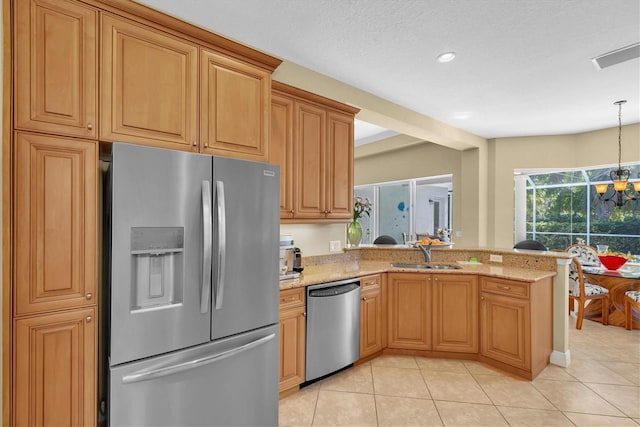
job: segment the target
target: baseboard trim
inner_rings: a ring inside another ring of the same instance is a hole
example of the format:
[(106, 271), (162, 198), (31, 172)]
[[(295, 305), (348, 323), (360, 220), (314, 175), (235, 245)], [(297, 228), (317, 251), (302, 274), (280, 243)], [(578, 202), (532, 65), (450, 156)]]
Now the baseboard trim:
[(571, 358), (570, 349), (563, 353), (563, 352), (553, 350), (550, 356), (550, 363), (558, 366), (565, 367), (565, 368), (569, 366), (571, 362)]

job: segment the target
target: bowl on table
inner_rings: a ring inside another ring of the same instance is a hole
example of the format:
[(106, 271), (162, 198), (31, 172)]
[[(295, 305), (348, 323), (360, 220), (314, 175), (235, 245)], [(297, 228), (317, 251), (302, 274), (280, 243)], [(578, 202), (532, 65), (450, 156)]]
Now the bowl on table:
[(608, 270), (616, 270), (626, 263), (627, 258), (621, 256), (613, 255), (600, 255), (598, 256), (603, 267), (604, 267)]

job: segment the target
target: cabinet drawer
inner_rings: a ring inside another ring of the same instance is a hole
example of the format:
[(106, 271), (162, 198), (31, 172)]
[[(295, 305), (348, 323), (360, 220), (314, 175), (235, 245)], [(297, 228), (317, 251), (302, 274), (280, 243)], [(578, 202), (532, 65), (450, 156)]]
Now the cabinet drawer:
[(481, 285), (482, 290), (505, 295), (525, 298), (529, 298), (529, 284), (521, 283), (503, 279), (491, 278), (482, 278)]
[(361, 292), (364, 292), (370, 289), (372, 289), (379, 288), (381, 284), (381, 275), (377, 274), (376, 275), (364, 276), (360, 278), (361, 288)]
[(299, 306), (304, 306), (305, 302), (305, 287), (299, 287), (301, 288), (289, 289), (280, 291), (280, 310), (298, 307)]

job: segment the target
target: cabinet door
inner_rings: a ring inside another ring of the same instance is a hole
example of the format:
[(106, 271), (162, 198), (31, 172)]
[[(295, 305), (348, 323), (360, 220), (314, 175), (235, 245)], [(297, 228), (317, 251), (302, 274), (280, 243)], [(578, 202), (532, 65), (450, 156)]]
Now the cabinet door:
[(380, 288), (361, 293), (361, 300), (360, 351), (360, 358), (366, 357), (383, 349), (382, 334), (382, 305)]
[(343, 218), (348, 219), (352, 218), (353, 200), (353, 120), (353, 116), (329, 112), (327, 116), (328, 127), (326, 173), (327, 185), (327, 218)]
[(95, 304), (97, 252), (97, 147), (95, 142), (37, 135), (17, 133), (14, 141), (15, 159), (15, 203), (14, 207), (15, 229), (15, 314), (20, 315), (37, 312), (70, 308)]
[(97, 11), (78, 2), (63, 0), (21, 0), (12, 3), (15, 8), (15, 126), (19, 129), (26, 129), (87, 138), (97, 138), (96, 116), (97, 108)]
[(388, 323), (388, 348), (423, 350), (431, 350), (431, 323), (430, 319), (432, 302), (431, 289), (431, 276), (426, 274), (400, 273), (396, 273), (388, 275), (388, 298), (389, 302)]
[(432, 280), (433, 298), (433, 350), (438, 351), (473, 353), (478, 353), (478, 331), (479, 327), (478, 314), (478, 281), (476, 276), (445, 274), (447, 275), (434, 275)]
[(261, 69), (215, 53), (201, 50), (200, 79), (201, 83), (200, 136), (203, 152), (207, 153), (258, 161), (268, 161), (271, 84), (270, 73)]
[(325, 174), (326, 110), (310, 104), (295, 101), (294, 134), (294, 141), (296, 177), (295, 184), (295, 218), (325, 218)]
[(96, 390), (97, 365), (96, 358), (96, 309), (90, 308), (16, 320), (14, 324), (15, 333), (14, 338), (14, 424), (21, 426), (32, 425), (69, 426), (96, 425)]
[(481, 351), (483, 355), (522, 369), (530, 369), (530, 310), (528, 300), (507, 297), (485, 293), (481, 293)]
[(293, 101), (292, 99), (273, 93), (271, 99), (271, 133), (269, 155), (269, 162), (280, 166), (280, 218), (293, 218), (294, 211), (293, 204), (294, 162), (293, 161), (294, 156), (293, 143)]
[(279, 390), (282, 391), (295, 387), (305, 381), (305, 358), (306, 326), (305, 307), (300, 307), (295, 309), (282, 310), (280, 316), (280, 345)]
[(197, 151), (198, 48), (182, 40), (130, 21), (103, 14), (102, 18), (101, 89), (101, 115), (100, 140), (130, 142), (167, 148)]

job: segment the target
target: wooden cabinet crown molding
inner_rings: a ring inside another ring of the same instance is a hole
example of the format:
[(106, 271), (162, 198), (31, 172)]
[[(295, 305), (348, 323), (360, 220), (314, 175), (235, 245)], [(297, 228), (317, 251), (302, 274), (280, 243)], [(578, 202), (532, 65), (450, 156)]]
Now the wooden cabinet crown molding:
[(274, 80), (271, 84), (272, 86), (272, 91), (282, 93), (291, 96), (299, 98), (306, 101), (320, 104), (325, 107), (331, 108), (345, 113), (354, 115), (358, 113), (361, 109), (313, 93)]
[(247, 62), (272, 72), (281, 64), (282, 60), (252, 48), (233, 41), (220, 35), (196, 26), (144, 5), (130, 0), (81, 0), (84, 2), (105, 10), (122, 15), (124, 13), (129, 18), (174, 34), (227, 55)]

